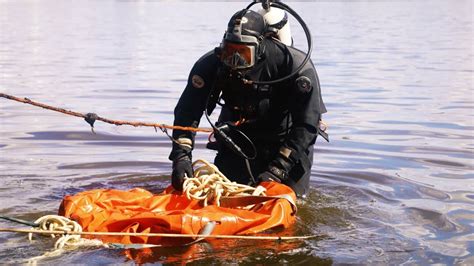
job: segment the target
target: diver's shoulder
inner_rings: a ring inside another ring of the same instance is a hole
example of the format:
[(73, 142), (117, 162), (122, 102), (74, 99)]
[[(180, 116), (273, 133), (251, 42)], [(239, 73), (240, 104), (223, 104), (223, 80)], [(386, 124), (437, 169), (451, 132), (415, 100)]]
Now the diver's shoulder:
[(307, 54), (307, 51), (303, 51), (293, 46), (287, 46), (288, 50), (294, 59), (295, 61), (299, 61), (300, 62), (304, 60)]
[(209, 51), (203, 55), (197, 60), (195, 64), (198, 65), (214, 65), (218, 64), (219, 61), (217, 56), (215, 54), (214, 50), (210, 50), (212, 51)]
[(193, 67), (190, 73), (202, 75), (206, 76), (207, 75), (211, 75), (216, 72), (219, 66), (219, 61), (217, 57), (214, 52), (215, 51), (209, 51), (203, 55), (195, 62)]

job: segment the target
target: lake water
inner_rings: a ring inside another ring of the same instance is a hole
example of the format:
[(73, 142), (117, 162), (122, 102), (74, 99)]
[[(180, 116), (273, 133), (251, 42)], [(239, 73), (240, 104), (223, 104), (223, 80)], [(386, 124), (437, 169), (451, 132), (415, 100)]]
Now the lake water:
[[(320, 76), (323, 95), (329, 112), (323, 117), (329, 125), (331, 143), (318, 140), (311, 180), (312, 188), (307, 200), (300, 202), (298, 220), (292, 229), (294, 235), (320, 234), (320, 239), (286, 243), (247, 241), (218, 241), (212, 245), (198, 244), (190, 250), (185, 248), (157, 249), (147, 261), (159, 263), (192, 261), (196, 264), (222, 263), (261, 264), (341, 264), (345, 263), (374, 264), (474, 264), (474, 91), (473, 81), (474, 39), (473, 4), (471, 0), (448, 1), (325, 1), (289, 3), (305, 20), (311, 29), (314, 45), (312, 57)], [(0, 2), (0, 91), (83, 113), (92, 112), (111, 119), (131, 120), (173, 124), (172, 111), (185, 85), (190, 68), (200, 55), (218, 45), (231, 15), (247, 2), (98, 1), (4, 1)], [(150, 128), (117, 127), (97, 121), (93, 135), (84, 120), (0, 98), (0, 214), (30, 220), (56, 212), (64, 195), (97, 188), (129, 189), (140, 186), (157, 193), (168, 185), (171, 165), (167, 158), (171, 144), (165, 135)], [(3, 232), (0, 236), (0, 262), (19, 263), (50, 250), (53, 242), (45, 239), (29, 243), (24, 235)], [(120, 250), (81, 248), (43, 262), (53, 264), (80, 264), (133, 263)], [(215, 152), (204, 149), (207, 136), (199, 133), (195, 157), (212, 160)], [(305, 50), (304, 34), (293, 19), (292, 26), (296, 46)], [(0, 220), (0, 227), (17, 226)]]

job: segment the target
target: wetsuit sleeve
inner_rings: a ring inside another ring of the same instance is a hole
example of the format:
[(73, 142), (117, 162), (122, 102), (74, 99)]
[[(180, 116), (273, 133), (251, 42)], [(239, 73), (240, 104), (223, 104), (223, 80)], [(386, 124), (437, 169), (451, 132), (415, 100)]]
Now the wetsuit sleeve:
[[(208, 95), (214, 83), (217, 66), (217, 59), (211, 51), (199, 59), (194, 65), (189, 75), (186, 86), (174, 110), (174, 126), (194, 127), (198, 127), (201, 117), (202, 117)], [(173, 142), (173, 146), (169, 157), (170, 161), (188, 154), (191, 158), (191, 152), (194, 146), (195, 133), (190, 131), (178, 130), (173, 130), (173, 139), (177, 141)]]
[(321, 114), (326, 112), (325, 106), (322, 100), (319, 79), (316, 71), (312, 63), (308, 62), (295, 79), (290, 86), (290, 104), (289, 109), (292, 121), (292, 126), (288, 136), (284, 143), (283, 147), (289, 148), (291, 151), (290, 159), (295, 162), (298, 161), (308, 148), (315, 143), (318, 131)]

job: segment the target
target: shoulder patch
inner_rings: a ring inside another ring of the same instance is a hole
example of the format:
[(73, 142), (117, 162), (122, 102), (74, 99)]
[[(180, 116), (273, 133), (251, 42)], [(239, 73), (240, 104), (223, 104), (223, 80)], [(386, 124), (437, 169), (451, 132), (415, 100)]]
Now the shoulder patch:
[(193, 75), (191, 79), (193, 87), (198, 89), (204, 87), (205, 83), (202, 77), (198, 75)]
[(296, 79), (296, 83), (298, 90), (302, 93), (308, 93), (310, 92), (312, 88), (311, 81), (308, 77), (304, 76), (301, 76)]

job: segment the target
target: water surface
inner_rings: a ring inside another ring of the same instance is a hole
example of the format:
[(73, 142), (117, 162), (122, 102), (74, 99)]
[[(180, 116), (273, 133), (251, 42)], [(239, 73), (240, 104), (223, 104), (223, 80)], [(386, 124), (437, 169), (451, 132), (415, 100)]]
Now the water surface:
[[(323, 96), (329, 111), (323, 118), (330, 124), (331, 143), (318, 140), (312, 172), (310, 194), (299, 206), (298, 222), (287, 233), (296, 235), (317, 234), (323, 236), (315, 240), (287, 243), (220, 240), (187, 248), (156, 249), (153, 256), (137, 262), (176, 263), (191, 261), (197, 264), (221, 263), (264, 264), (364, 263), (379, 264), (474, 264), (474, 182), (473, 7), (471, 1), (333, 1), (290, 3), (311, 28), (314, 46), (312, 57), (320, 76)], [(231, 15), (248, 3), (121, 1), (0, 1), (0, 91), (84, 113), (93, 112), (111, 119), (133, 120), (171, 124), (173, 119), (172, 111), (185, 85), (190, 68), (202, 54), (218, 45)], [(64, 195), (97, 188), (129, 189), (140, 186), (157, 193), (168, 185), (171, 165), (167, 158), (171, 145), (166, 135), (149, 128), (119, 127), (97, 122), (94, 135), (87, 124), (80, 119), (22, 104), (0, 99), (0, 214), (31, 220), (43, 215), (56, 212)], [(46, 238), (29, 244), (24, 235), (1, 233), (0, 238), (0, 262), (19, 263), (50, 250), (52, 242)], [(44, 262), (55, 264), (134, 263), (120, 250), (89, 248), (67, 252)], [(215, 152), (204, 149), (207, 137), (200, 133), (195, 157), (212, 160)], [(306, 49), (303, 31), (292, 21), (295, 42), (300, 49)], [(1, 220), (0, 227), (15, 226)]]

